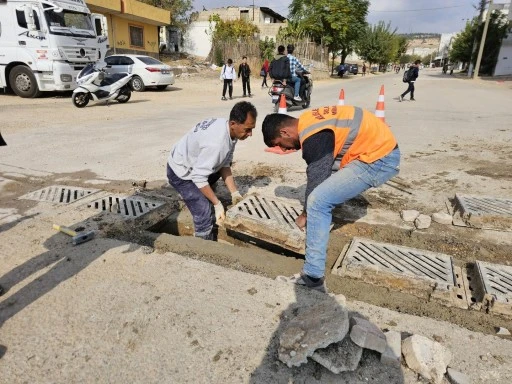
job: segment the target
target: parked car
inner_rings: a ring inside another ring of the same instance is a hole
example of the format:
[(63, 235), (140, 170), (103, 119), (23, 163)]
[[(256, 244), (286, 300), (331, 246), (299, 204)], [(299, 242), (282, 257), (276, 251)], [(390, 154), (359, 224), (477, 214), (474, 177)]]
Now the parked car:
[(358, 65), (356, 64), (346, 64), (347, 67), (348, 65), (348, 72), (353, 74), (356, 75), (358, 74)]
[(113, 55), (105, 58), (106, 65), (105, 70), (108, 73), (112, 73), (127, 72), (133, 75), (131, 82), (131, 86), (134, 91), (142, 92), (148, 87), (155, 87), (160, 90), (164, 90), (169, 85), (173, 85), (175, 81), (175, 77), (169, 66), (159, 61), (152, 57), (144, 55), (133, 55), (128, 54), (124, 55)]

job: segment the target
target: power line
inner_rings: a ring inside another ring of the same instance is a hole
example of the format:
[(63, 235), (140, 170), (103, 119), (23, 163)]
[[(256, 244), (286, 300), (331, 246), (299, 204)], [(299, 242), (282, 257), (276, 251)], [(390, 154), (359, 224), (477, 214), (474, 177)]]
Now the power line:
[(439, 10), (440, 10), (452, 8), (459, 8), (467, 6), (468, 5), (457, 5), (455, 6), (438, 7), (432, 8), (415, 9), (403, 10), (388, 10), (376, 11), (370, 10), (370, 13), (384, 13), (382, 12), (389, 13), (410, 12), (428, 11)]

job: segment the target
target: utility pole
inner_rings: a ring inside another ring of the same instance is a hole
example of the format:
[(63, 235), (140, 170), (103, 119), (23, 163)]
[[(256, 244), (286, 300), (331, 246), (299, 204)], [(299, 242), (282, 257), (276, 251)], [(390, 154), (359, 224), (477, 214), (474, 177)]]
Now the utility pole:
[(484, 46), (489, 23), (493, 4), (493, 0), (490, 0), (485, 22), (482, 37), (476, 62), (474, 75), (473, 79), (477, 79), (478, 78), (479, 70), (483, 53)]
[[(473, 73), (473, 64), (472, 59), (476, 51), (477, 43), (477, 38), (475, 33), (475, 36), (473, 44), (472, 51), (469, 64), (468, 73), (468, 77), (471, 77)], [(485, 0), (481, 0), (479, 6), (479, 11), (477, 31), (478, 31), (478, 27), (481, 23), (482, 22), (483, 14), (485, 10), (485, 5), (486, 1)]]
[(252, 3), (253, 11), (253, 15), (252, 19), (254, 23), (255, 17), (255, 4), (254, 0), (253, 1), (253, 5)]

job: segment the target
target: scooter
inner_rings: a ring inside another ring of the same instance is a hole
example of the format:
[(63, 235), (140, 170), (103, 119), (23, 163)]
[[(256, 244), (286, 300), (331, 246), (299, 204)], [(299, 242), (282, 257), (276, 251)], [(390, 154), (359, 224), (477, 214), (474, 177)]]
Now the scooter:
[(125, 103), (130, 100), (132, 91), (129, 83), (132, 77), (130, 73), (122, 73), (106, 74), (104, 70), (96, 67), (94, 64), (88, 64), (81, 70), (77, 76), (77, 82), (78, 86), (73, 92), (72, 97), (72, 101), (75, 106), (79, 108), (83, 108), (87, 106), (90, 100), (97, 102), (115, 100), (121, 103)]
[(313, 81), (310, 72), (304, 71), (296, 71), (297, 76), (299, 77), (301, 82), (299, 94), (302, 100), (298, 101), (294, 99), (294, 89), (293, 85), (285, 84), (280, 80), (274, 80), (268, 92), (271, 97), (271, 100), (274, 105), (274, 112), (278, 112), (279, 106), (280, 95), (284, 94), (286, 98), (287, 108), (294, 106), (302, 106), (304, 109), (309, 107), (311, 102), (311, 95), (313, 87)]

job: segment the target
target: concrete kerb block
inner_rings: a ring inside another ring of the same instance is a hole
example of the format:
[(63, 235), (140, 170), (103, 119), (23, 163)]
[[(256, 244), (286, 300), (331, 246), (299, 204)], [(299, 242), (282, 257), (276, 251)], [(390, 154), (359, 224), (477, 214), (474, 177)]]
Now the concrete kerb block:
[(382, 331), (375, 325), (369, 321), (360, 317), (355, 316), (350, 319), (351, 330), (349, 335), (353, 342), (363, 348), (373, 350), (382, 353), (385, 351), (387, 344), (386, 337)]
[(471, 380), (470, 380), (469, 376), (466, 375), (462, 373), (451, 368), (447, 368), (447, 377), (450, 383), (453, 384), (471, 384)]
[(431, 215), (432, 220), (437, 223), (447, 225), (452, 225), (453, 218), (452, 217), (452, 216), (444, 212), (437, 212)]
[(381, 354), (381, 362), (384, 364), (399, 367), (401, 366), (401, 333), (394, 331), (389, 331), (384, 333), (386, 338), (387, 344), (385, 351)]
[(416, 218), (420, 215), (420, 212), (416, 210), (402, 210), (400, 215), (401, 215), (402, 220), (408, 222), (414, 222)]
[(414, 223), (417, 229), (426, 229), (430, 227), (431, 223), (432, 220), (430, 216), (421, 214), (414, 220)]

